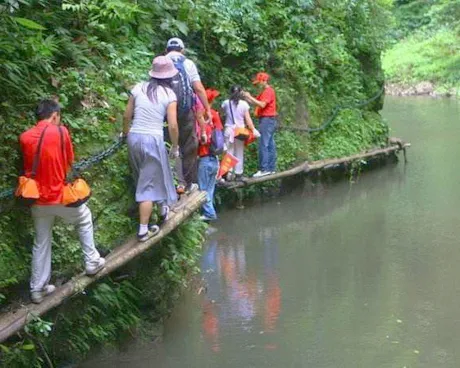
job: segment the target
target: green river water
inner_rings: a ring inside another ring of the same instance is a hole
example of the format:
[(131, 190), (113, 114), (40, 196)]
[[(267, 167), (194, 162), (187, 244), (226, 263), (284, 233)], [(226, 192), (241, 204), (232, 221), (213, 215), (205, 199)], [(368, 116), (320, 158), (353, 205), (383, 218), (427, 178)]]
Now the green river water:
[(457, 166), (460, 159), (460, 105), (459, 101), (419, 98), (387, 98), (383, 114), (391, 127), (393, 135), (411, 142), (407, 164), (390, 165), (364, 174), (353, 184), (346, 180), (331, 184), (318, 185), (313, 192), (300, 189), (295, 193), (250, 206), (242, 211), (233, 210), (221, 214), (217, 231), (203, 248), (202, 275), (207, 287), (199, 296), (195, 290), (185, 293), (167, 322), (162, 343), (135, 341), (121, 352), (98, 356), (82, 365), (86, 368), (215, 367), (222, 368), (353, 367), (460, 367), (460, 268), (460, 171)]

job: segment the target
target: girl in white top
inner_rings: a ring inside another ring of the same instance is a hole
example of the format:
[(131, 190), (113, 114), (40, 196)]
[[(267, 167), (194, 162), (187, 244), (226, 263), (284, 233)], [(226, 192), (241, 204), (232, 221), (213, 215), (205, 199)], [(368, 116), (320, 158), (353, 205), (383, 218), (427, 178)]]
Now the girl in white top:
[(254, 132), (255, 137), (261, 136), (255, 128), (249, 111), (251, 106), (244, 100), (242, 87), (238, 86), (232, 86), (230, 90), (230, 97), (221, 104), (225, 114), (225, 142), (228, 152), (236, 157), (238, 161), (234, 171), (238, 179), (242, 177), (244, 166), (244, 154), (245, 142), (241, 140), (235, 139), (235, 135), (234, 133), (236, 128), (242, 128), (246, 127)]
[(163, 123), (166, 117), (172, 145), (170, 156), (176, 158), (179, 154), (178, 140), (177, 109), (177, 98), (171, 87), (172, 78), (178, 73), (172, 61), (163, 55), (154, 59), (151, 69), (149, 73), (151, 78), (148, 82), (142, 82), (136, 85), (132, 90), (124, 116), (124, 124), (123, 131), (127, 137), (129, 160), (136, 183), (136, 201), (139, 205), (139, 223), (138, 240), (142, 242), (157, 234), (159, 230), (159, 225), (149, 224), (154, 204), (159, 204), (161, 216), (160, 221), (167, 221), (170, 205), (176, 202), (177, 198), (167, 152), (163, 136)]

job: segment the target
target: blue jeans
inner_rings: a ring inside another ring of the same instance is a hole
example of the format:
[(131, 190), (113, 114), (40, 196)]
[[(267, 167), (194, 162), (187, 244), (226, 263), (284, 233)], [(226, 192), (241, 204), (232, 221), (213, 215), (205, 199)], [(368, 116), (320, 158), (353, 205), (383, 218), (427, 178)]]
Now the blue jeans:
[(207, 191), (207, 199), (206, 203), (202, 207), (202, 211), (203, 215), (211, 219), (217, 219), (216, 211), (213, 204), (214, 194), (216, 182), (216, 177), (218, 170), (219, 165), (218, 160), (216, 156), (207, 156), (199, 158), (198, 171), (198, 183), (200, 190)]
[(276, 164), (277, 156), (276, 147), (274, 139), (274, 134), (276, 129), (277, 123), (276, 118), (272, 117), (261, 117), (259, 120), (259, 130), (261, 135), (259, 145), (259, 169), (262, 171), (268, 171), (272, 172), (276, 171)]

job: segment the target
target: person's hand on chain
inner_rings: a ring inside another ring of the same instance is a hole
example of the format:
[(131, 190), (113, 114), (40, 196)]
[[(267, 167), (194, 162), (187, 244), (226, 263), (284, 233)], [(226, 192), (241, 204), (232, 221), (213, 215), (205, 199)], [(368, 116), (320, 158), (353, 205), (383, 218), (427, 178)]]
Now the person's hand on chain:
[(200, 143), (203, 145), (205, 145), (208, 141), (206, 132), (202, 132), (200, 138)]
[(180, 156), (180, 152), (179, 147), (180, 146), (175, 145), (171, 146), (169, 153), (169, 158), (172, 159), (176, 159)]
[(119, 135), (119, 139), (123, 141), (125, 141), (127, 138), (127, 133), (123, 132), (122, 131)]

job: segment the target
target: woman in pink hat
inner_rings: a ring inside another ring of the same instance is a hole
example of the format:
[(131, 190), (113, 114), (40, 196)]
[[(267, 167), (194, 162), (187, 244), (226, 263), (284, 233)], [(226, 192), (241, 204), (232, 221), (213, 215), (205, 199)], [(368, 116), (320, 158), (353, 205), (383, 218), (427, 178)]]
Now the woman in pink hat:
[(169, 206), (178, 201), (163, 135), (163, 126), (166, 115), (169, 133), (172, 144), (170, 156), (175, 158), (179, 156), (177, 114), (177, 98), (171, 87), (172, 79), (178, 72), (171, 60), (164, 56), (159, 56), (154, 59), (149, 74), (151, 78), (146, 82), (141, 82), (134, 86), (125, 111), (123, 132), (127, 137), (129, 159), (136, 183), (136, 200), (139, 204), (140, 221), (138, 235), (138, 240), (142, 242), (159, 233), (159, 225), (150, 223), (154, 202), (160, 206), (161, 222), (168, 220)]

